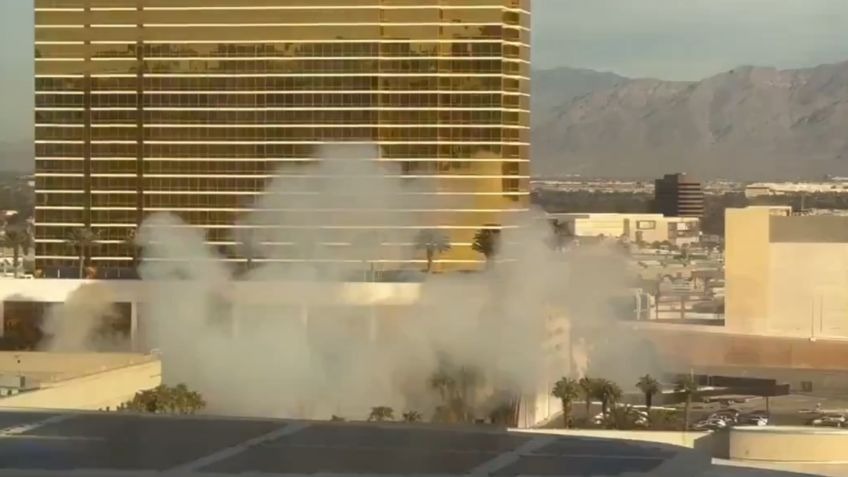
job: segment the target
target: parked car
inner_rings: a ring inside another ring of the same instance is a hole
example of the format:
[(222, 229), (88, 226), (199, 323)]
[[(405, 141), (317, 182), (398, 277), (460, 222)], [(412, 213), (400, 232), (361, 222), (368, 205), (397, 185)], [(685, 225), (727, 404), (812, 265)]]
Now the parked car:
[(708, 419), (720, 419), (724, 421), (729, 425), (735, 424), (739, 422), (740, 414), (738, 410), (730, 408), (731, 409), (722, 409), (715, 412), (710, 415)]
[(810, 424), (814, 426), (833, 427), (843, 427), (846, 423), (846, 416), (841, 414), (825, 414), (821, 416), (812, 420)]
[(723, 429), (727, 428), (729, 424), (725, 420), (718, 418), (707, 418), (707, 419), (697, 422), (693, 427), (694, 430), (716, 430)]
[(764, 416), (754, 415), (746, 415), (741, 419), (739, 423), (745, 425), (762, 426), (766, 426), (769, 422), (768, 418)]

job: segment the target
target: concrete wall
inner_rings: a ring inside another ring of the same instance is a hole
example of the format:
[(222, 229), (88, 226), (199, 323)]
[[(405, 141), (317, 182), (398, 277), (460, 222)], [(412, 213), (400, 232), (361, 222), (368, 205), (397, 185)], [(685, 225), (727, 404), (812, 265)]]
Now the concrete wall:
[[(739, 334), (730, 332), (723, 327), (715, 326), (673, 325), (643, 322), (627, 325), (653, 345), (654, 351), (662, 361), (674, 366), (677, 371), (687, 371), (689, 367), (715, 369), (724, 367), (727, 373), (771, 376), (786, 376), (789, 371), (796, 371), (797, 381), (790, 383), (794, 387), (799, 387), (801, 381), (807, 380), (829, 387), (842, 383), (841, 389), (848, 391), (848, 379), (844, 373), (848, 371), (848, 339), (818, 339), (812, 342), (809, 338), (799, 337)], [(837, 373), (838, 377), (832, 377), (830, 373)]]
[[(420, 296), (421, 283), (331, 283), (252, 281), (248, 282), (229, 282), (222, 285), (220, 292), (223, 298), (241, 303), (260, 304), (298, 304), (305, 303), (367, 305), (404, 305), (417, 302)], [(20, 279), (0, 279), (0, 302), (12, 298), (48, 302), (64, 302), (71, 293), (84, 285), (101, 287), (115, 302), (143, 302), (153, 293), (163, 287), (171, 291), (182, 288), (189, 292), (197, 286), (187, 282), (155, 282), (136, 280), (94, 280), (50, 279), (24, 280)]]
[(637, 441), (671, 445), (695, 449), (713, 456), (727, 455), (726, 448), (727, 442), (726, 437), (723, 433), (701, 432), (650, 431), (628, 430), (630, 431), (616, 430), (557, 429), (511, 429), (510, 431), (517, 432), (566, 436)]
[(51, 409), (74, 410), (96, 410), (108, 407), (113, 409), (133, 396), (138, 391), (155, 387), (161, 384), (162, 367), (159, 359), (148, 359), (138, 363), (54, 382), (45, 383), (43, 388), (0, 399), (0, 408), (9, 409)]
[(809, 338), (834, 337), (848, 337), (848, 229), (848, 217), (819, 217), (787, 216), (789, 210), (779, 207), (749, 207), (744, 209), (727, 209), (726, 214), (726, 237), (725, 264), (726, 294), (725, 303), (727, 328), (737, 333), (783, 335)]
[(725, 254), (725, 323), (729, 329), (739, 332), (754, 332), (767, 330), (769, 295), (769, 228), (771, 213), (768, 208), (746, 208), (744, 209), (727, 209), (725, 215), (725, 235), (726, 239)]
[(770, 247), (770, 293), (768, 330), (772, 332), (788, 333), (800, 336), (815, 337), (837, 336), (848, 337), (848, 261), (848, 243), (772, 243)]
[(848, 462), (848, 430), (828, 428), (768, 426), (764, 427), (737, 427), (730, 430), (729, 447), (729, 456), (731, 460), (743, 460), (777, 462), (841, 463)]

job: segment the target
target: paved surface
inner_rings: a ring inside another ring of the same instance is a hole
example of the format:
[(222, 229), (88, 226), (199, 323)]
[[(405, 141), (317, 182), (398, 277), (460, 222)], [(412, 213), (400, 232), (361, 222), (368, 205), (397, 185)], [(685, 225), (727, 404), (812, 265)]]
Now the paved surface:
[[(709, 457), (691, 450), (666, 445), (602, 439), (567, 437), (539, 434), (515, 434), (488, 427), (454, 427), (393, 423), (382, 424), (230, 419), (201, 417), (138, 416), (126, 414), (0, 413), (0, 476), (19, 476), (46, 477), (88, 475), (106, 476), (195, 475), (210, 477), (221, 476), (334, 474), (339, 475), (492, 475), (499, 476), (534, 475), (593, 476), (680, 475), (681, 469), (687, 469), (687, 475), (725, 475), (723, 469), (712, 465)], [(762, 475), (787, 475), (770, 472)]]

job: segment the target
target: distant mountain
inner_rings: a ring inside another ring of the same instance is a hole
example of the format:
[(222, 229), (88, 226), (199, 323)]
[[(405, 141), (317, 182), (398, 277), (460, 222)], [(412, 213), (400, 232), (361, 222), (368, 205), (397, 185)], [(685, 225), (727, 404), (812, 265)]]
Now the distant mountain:
[(534, 124), (533, 137), (534, 175), (577, 173), (585, 175), (649, 177), (672, 171), (685, 171), (699, 176), (741, 179), (783, 178), (818, 178), (825, 174), (848, 175), (848, 61), (805, 69), (790, 70), (745, 66), (696, 82), (673, 82), (650, 79), (620, 80), (614, 85), (563, 101), (550, 112), (544, 108)]
[(601, 89), (606, 89), (629, 80), (613, 73), (600, 72), (592, 70), (566, 67), (533, 71), (532, 84), (532, 107), (534, 124), (541, 124), (550, 119), (556, 113), (556, 108), (573, 99)]

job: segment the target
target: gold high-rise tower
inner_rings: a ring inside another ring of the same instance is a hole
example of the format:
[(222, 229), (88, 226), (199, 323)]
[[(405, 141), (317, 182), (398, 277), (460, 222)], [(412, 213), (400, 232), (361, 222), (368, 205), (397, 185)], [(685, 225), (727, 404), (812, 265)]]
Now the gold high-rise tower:
[[(36, 267), (46, 276), (66, 275), (77, 268), (79, 252), (66, 243), (74, 228), (91, 228), (98, 241), (84, 254), (102, 277), (120, 276), (132, 267), (134, 250), (126, 241), (149, 212), (174, 212), (192, 226), (204, 229), (208, 243), (222, 247), (235, 244), (234, 225), (274, 178), (279, 195), (289, 193), (279, 168), (309, 162), (320, 144), (342, 142), (378, 145), (380, 160), (397, 165), (399, 174), (427, 183), (430, 191), (454, 206), (408, 210), (409, 227), (441, 228), (451, 241), (453, 250), (437, 258), (445, 268), (475, 268), (484, 258), (469, 248), (475, 232), (482, 227), (503, 225), (529, 202), (530, 0), (36, 0)], [(280, 247), (274, 259), (285, 260), (284, 244), (270, 242), (265, 247)]]

